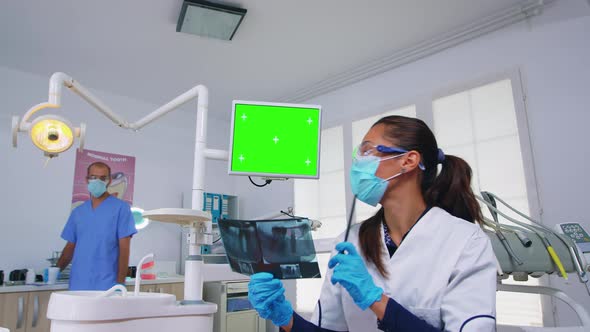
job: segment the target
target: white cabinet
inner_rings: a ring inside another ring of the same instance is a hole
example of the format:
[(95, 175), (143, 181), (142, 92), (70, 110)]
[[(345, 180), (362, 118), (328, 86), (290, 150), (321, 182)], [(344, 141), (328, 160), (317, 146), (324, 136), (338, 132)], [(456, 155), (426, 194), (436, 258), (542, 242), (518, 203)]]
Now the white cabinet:
[(26, 329), (26, 314), (28, 293), (25, 292), (21, 293), (8, 293), (0, 294), (0, 326), (7, 328), (12, 332), (24, 332)]
[(26, 332), (48, 332), (50, 329), (50, 321), (47, 317), (47, 310), (49, 301), (52, 291), (37, 291), (35, 292), (31, 292), (28, 294), (27, 317), (27, 325)]
[[(160, 293), (173, 294), (172, 285), (174, 284), (153, 284), (149, 285), (141, 285), (140, 287), (140, 291), (142, 292), (155, 293)], [(176, 298), (178, 299), (176, 300), (182, 300), (180, 299)]]
[[(176, 296), (176, 300), (179, 301), (183, 299), (184, 283), (175, 283), (166, 283), (150, 284), (146, 284), (140, 285), (140, 292), (157, 293), (161, 293), (172, 294)], [(133, 292), (135, 287), (130, 285), (126, 287), (129, 292)]]
[(21, 292), (0, 294), (0, 326), (7, 328), (12, 332), (48, 332), (50, 329), (50, 321), (46, 318), (47, 308), (51, 291), (39, 291), (35, 292)]
[(234, 331), (247, 332), (266, 332), (266, 320), (259, 317), (257, 313), (251, 306), (247, 298), (248, 294), (247, 281), (219, 281), (215, 282), (205, 282), (203, 292), (205, 301), (218, 304), (218, 310), (215, 314), (214, 319), (214, 332), (230, 332)]
[(170, 293), (175, 295), (178, 302), (184, 299), (184, 283), (174, 283), (172, 284), (171, 285), (171, 291)]
[(255, 311), (250, 310), (246, 311), (242, 311), (238, 312), (227, 313), (226, 320), (226, 331), (242, 331), (261, 332), (265, 332), (265, 320), (259, 317)]
[[(226, 317), (226, 331), (238, 331), (261, 332), (266, 332), (266, 320), (260, 317), (256, 312), (252, 310), (238, 312), (228, 313)], [(214, 331), (217, 331), (214, 327)]]

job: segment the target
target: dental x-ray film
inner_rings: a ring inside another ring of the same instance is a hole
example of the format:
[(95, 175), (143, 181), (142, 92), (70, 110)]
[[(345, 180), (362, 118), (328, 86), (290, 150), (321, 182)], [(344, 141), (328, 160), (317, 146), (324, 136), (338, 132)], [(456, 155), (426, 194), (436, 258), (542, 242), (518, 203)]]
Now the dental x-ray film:
[(220, 219), (218, 222), (221, 236), (230, 266), (234, 272), (249, 275), (260, 272), (267, 272), (279, 279), (321, 278), (315, 250), (311, 233), (311, 222), (307, 219), (294, 218), (296, 219), (268, 220), (240, 220)]

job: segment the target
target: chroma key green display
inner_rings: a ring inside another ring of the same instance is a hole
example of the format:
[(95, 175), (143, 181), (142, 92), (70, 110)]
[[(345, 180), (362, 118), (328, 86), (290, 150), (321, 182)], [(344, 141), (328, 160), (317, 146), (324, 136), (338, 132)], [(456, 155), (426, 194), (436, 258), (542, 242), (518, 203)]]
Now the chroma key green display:
[(229, 173), (234, 174), (294, 178), (319, 178), (319, 155), (321, 120), (321, 107), (314, 105), (277, 104), (258, 102), (234, 101), (232, 111), (232, 135), (230, 145), (230, 162)]

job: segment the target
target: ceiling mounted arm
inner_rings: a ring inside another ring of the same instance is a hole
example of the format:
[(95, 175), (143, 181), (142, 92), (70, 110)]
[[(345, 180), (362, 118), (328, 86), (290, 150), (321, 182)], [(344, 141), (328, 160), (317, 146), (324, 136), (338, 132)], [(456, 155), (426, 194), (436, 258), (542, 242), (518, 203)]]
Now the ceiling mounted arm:
[[(193, 99), (198, 97), (198, 106), (206, 108), (208, 101), (208, 91), (206, 87), (202, 85), (198, 85), (177, 97), (134, 123), (130, 123), (120, 116), (79, 82), (75, 80), (67, 74), (60, 72), (56, 72), (51, 77), (49, 87), (49, 96), (48, 103), (44, 103), (42, 108), (49, 107), (57, 108), (61, 106), (61, 98), (63, 86), (71, 90), (120, 127), (134, 130), (138, 130), (168, 113), (174, 110)], [(22, 119), (24, 124), (37, 109), (33, 112), (28, 112)]]

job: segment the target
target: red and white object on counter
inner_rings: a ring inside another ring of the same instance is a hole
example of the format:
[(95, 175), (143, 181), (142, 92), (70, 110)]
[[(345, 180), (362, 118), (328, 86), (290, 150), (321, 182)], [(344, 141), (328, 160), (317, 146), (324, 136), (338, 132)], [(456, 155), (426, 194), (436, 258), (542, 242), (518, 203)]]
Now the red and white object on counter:
[(138, 270), (136, 274), (135, 287), (134, 292), (134, 296), (138, 296), (140, 288), (140, 280), (152, 280), (156, 279), (156, 275), (154, 272), (154, 268), (155, 264), (154, 259), (154, 254), (150, 253), (142, 258), (137, 266), (138, 266)]
[(152, 260), (141, 265), (141, 272), (140, 276), (142, 280), (155, 280), (156, 278), (156, 274), (152, 272), (154, 272), (155, 261)]

